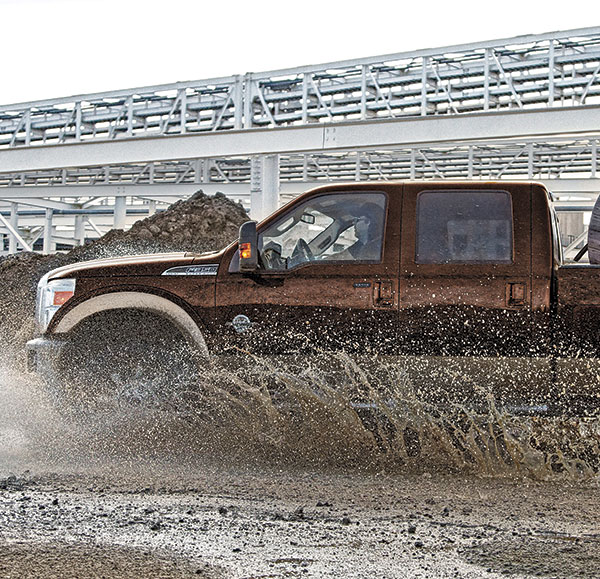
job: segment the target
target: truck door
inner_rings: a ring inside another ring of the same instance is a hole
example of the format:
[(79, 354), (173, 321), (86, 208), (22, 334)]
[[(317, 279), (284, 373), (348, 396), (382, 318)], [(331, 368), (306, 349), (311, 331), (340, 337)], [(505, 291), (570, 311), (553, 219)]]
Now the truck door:
[(530, 351), (532, 323), (531, 206), (531, 186), (527, 184), (462, 184), (458, 185), (421, 183), (406, 185), (404, 197), (400, 290), (401, 341), (405, 352), (435, 355), (480, 356), (516, 356)]
[(228, 345), (266, 354), (292, 352), (309, 349), (364, 351), (385, 351), (392, 343), (391, 338), (397, 329), (398, 295), (399, 237), (398, 230), (385, 224), (400, 222), (401, 186), (389, 186), (382, 190), (375, 187), (358, 185), (351, 188), (336, 187), (319, 191), (290, 204), (258, 227), (260, 269), (250, 274), (239, 272), (236, 252), (232, 252), (229, 267), (222, 267), (217, 280), (217, 324), (227, 336)]

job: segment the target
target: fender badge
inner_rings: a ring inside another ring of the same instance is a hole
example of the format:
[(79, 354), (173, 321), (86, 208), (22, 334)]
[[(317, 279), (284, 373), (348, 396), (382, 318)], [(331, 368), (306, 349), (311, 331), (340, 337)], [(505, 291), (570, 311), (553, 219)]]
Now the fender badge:
[(252, 323), (249, 318), (245, 315), (240, 314), (235, 316), (231, 323), (234, 329), (238, 333), (243, 333), (250, 329)]
[(208, 276), (217, 275), (219, 264), (208, 264), (206, 265), (201, 265), (179, 266), (165, 270), (161, 275), (196, 276)]

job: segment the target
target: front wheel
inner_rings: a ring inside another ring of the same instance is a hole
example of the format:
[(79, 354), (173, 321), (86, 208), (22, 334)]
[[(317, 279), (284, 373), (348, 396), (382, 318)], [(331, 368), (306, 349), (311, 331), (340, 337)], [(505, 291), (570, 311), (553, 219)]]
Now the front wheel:
[(167, 320), (148, 312), (131, 310), (116, 310), (95, 315), (84, 321), (69, 334), (67, 343), (62, 350), (57, 366), (58, 374), (54, 390), (61, 399), (79, 407), (103, 405), (159, 407), (166, 406), (181, 408), (192, 402), (197, 393), (197, 384), (203, 361), (199, 355), (186, 341), (177, 328)]

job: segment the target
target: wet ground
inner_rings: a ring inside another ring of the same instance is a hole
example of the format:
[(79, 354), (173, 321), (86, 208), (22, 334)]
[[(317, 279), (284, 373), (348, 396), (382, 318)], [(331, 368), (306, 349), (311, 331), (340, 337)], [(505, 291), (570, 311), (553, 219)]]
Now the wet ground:
[(597, 488), (563, 483), (541, 483), (489, 480), (436, 474), (381, 476), (331, 473), (248, 471), (199, 464), (193, 465), (162, 464), (163, 474), (158, 474), (158, 464), (150, 465), (148, 471), (117, 477), (85, 474), (30, 476), (3, 479), (0, 492), (1, 518), (0, 574), (4, 577), (189, 577), (197, 575), (211, 577), (490, 577), (505, 575), (544, 577), (599, 577), (600, 561), (599, 498)]
[[(471, 457), (464, 469), (453, 459), (440, 461), (424, 455), (376, 461), (382, 440), (360, 445), (365, 433), (347, 445), (323, 446), (321, 452), (335, 454), (335, 461), (312, 461), (319, 444), (301, 439), (315, 435), (313, 427), (304, 430), (290, 424), (301, 460), (294, 461), (291, 440), (281, 445), (256, 434), (257, 424), (247, 424), (248, 446), (240, 438), (241, 426), (228, 444), (215, 446), (195, 424), (177, 423), (169, 413), (128, 412), (109, 417), (69, 416), (49, 400), (32, 378), (4, 368), (0, 373), (0, 577), (263, 577), (600, 577), (600, 488), (593, 468), (540, 468), (540, 454), (532, 458), (520, 453), (523, 464), (515, 464), (502, 452), (489, 453), (481, 464)], [(256, 452), (261, 439), (267, 451)]]

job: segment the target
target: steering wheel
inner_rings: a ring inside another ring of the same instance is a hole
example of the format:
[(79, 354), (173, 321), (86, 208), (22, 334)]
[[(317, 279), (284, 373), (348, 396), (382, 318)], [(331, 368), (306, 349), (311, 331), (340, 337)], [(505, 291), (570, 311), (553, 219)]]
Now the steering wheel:
[(311, 261), (315, 258), (308, 244), (303, 238), (299, 238), (293, 251), (291, 257), (291, 262), (295, 265), (305, 262)]

